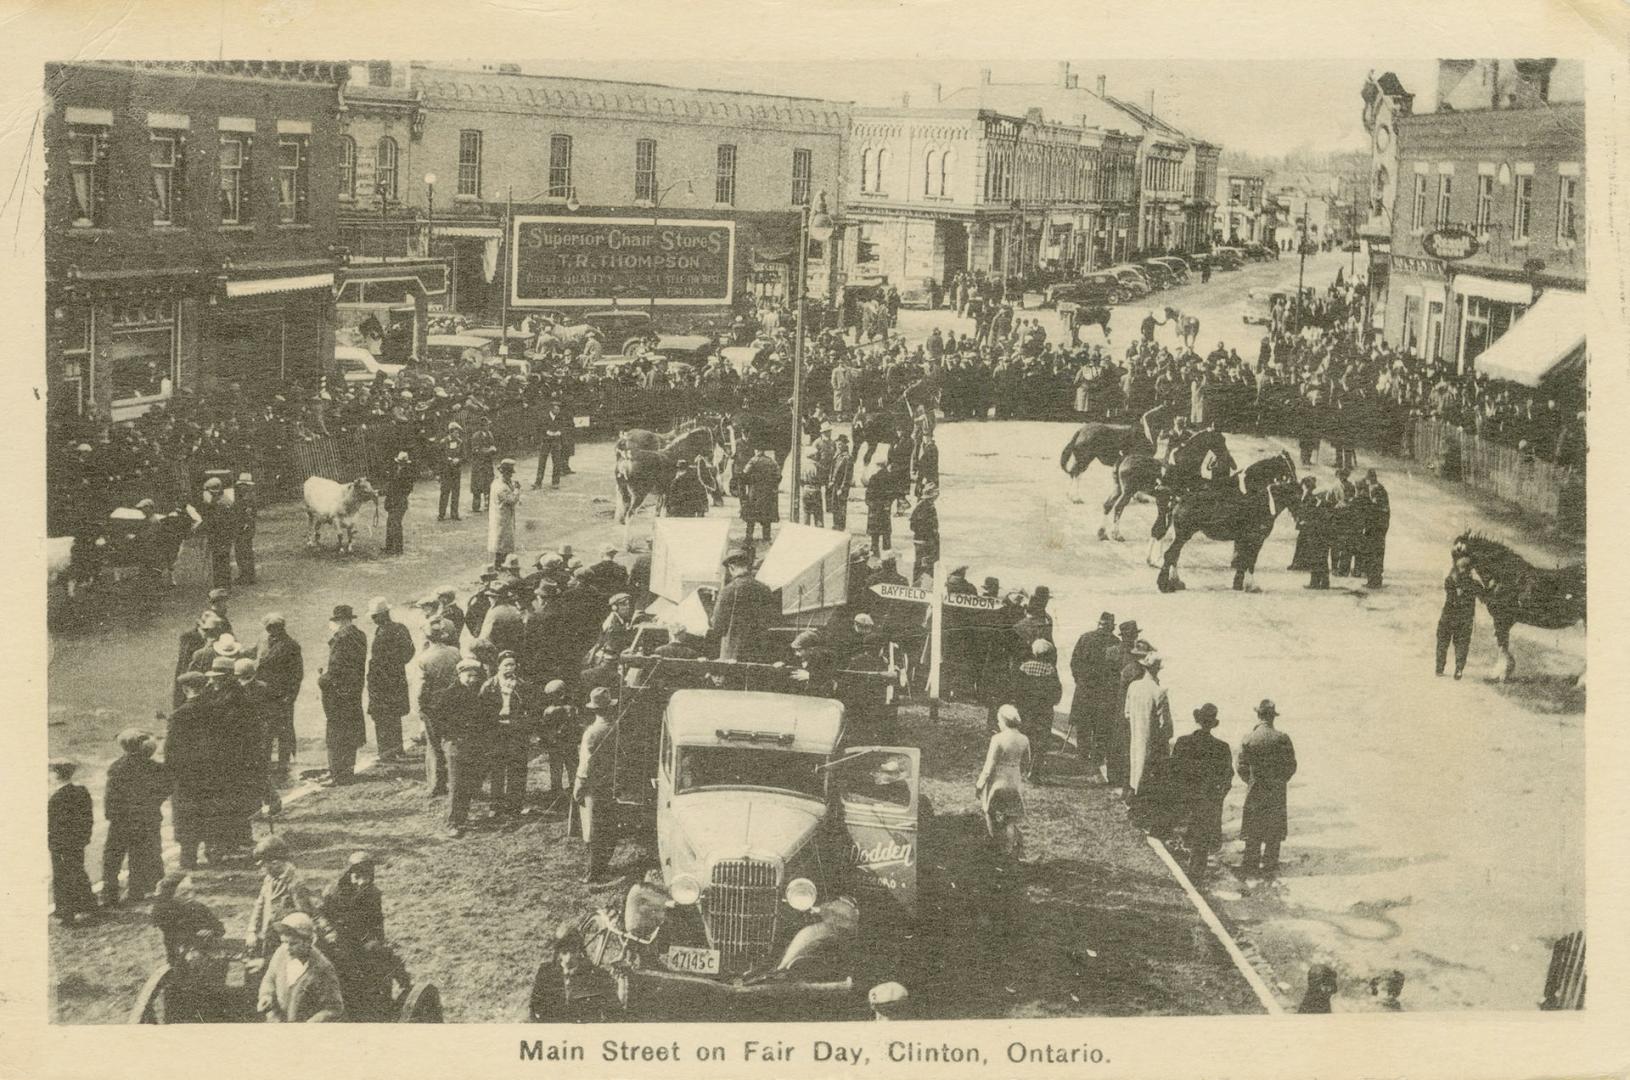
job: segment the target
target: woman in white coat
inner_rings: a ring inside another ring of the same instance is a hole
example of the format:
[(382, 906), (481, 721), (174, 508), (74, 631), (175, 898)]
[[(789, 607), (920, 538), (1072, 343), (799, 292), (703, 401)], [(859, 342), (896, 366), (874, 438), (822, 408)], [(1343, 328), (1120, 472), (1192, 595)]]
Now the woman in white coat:
[(1031, 768), (1031, 743), (1021, 730), (1021, 715), (1015, 706), (1006, 703), (998, 711), (999, 730), (991, 737), (985, 762), (976, 782), (976, 792), (981, 798), (988, 833), (994, 840), (1000, 833), (1008, 845), (1009, 854), (1022, 859), (1022, 837), (1016, 823), (1024, 817), (1023, 777)]

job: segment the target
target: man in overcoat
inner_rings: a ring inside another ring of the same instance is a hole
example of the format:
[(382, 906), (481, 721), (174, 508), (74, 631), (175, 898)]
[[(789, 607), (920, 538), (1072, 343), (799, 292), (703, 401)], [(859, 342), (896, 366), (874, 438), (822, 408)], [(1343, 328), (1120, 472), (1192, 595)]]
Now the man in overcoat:
[(1076, 733), (1078, 752), (1089, 770), (1089, 779), (1095, 780), (1105, 757), (1107, 729), (1103, 721), (1107, 706), (1111, 705), (1117, 689), (1118, 672), (1109, 664), (1108, 651), (1115, 643), (1115, 616), (1107, 611), (1101, 614), (1096, 628), (1081, 635), (1072, 651), (1070, 665), (1075, 687), (1070, 710), (1070, 721)]
[(1247, 873), (1270, 873), (1277, 868), (1281, 845), (1288, 832), (1287, 787), (1298, 766), (1291, 738), (1275, 727), (1276, 705), (1265, 698), (1257, 708), (1258, 723), (1242, 741), (1237, 766), (1238, 775), (1249, 785), (1241, 828), (1245, 849), (1241, 870)]
[(616, 845), (616, 831), (614, 785), (614, 753), (617, 727), (612, 696), (606, 688), (595, 688), (588, 699), (587, 708), (593, 715), (592, 721), (583, 732), (578, 752), (578, 763), (572, 795), (579, 808), (583, 836), (588, 849), (588, 867), (582, 880), (586, 885), (601, 882), (609, 867)]
[(770, 662), (772, 643), (765, 632), (781, 615), (772, 589), (757, 580), (750, 558), (744, 553), (734, 553), (723, 563), (730, 576), (729, 582), (721, 589), (715, 604), (708, 636), (710, 642), (717, 646), (719, 659)]
[(404, 624), (392, 620), (388, 602), (382, 596), (370, 600), (370, 615), (376, 627), (371, 646), (367, 671), (368, 713), (373, 720), (379, 761), (391, 762), (403, 753), (402, 719), (410, 710), (406, 665), (413, 661), (416, 651), (410, 631)]
[(327, 662), (319, 672), (318, 683), (325, 715), (325, 739), (329, 764), (329, 774), (323, 782), (327, 785), (347, 784), (353, 779), (356, 751), (366, 740), (363, 706), (368, 647), (366, 635), (354, 625), (355, 615), (349, 604), (336, 605), (331, 615)]
[(1189, 875), (1196, 878), (1205, 872), (1209, 853), (1222, 843), (1221, 823), (1224, 801), (1233, 781), (1234, 770), (1231, 752), (1227, 744), (1211, 734), (1220, 721), (1215, 704), (1206, 703), (1193, 712), (1198, 729), (1175, 740), (1168, 771), (1173, 814), (1182, 825)]
[(747, 524), (747, 542), (753, 541), (755, 525), (761, 527), (763, 538), (767, 543), (771, 537), (771, 525), (779, 521), (779, 491), (781, 472), (768, 448), (761, 448), (748, 465), (743, 477), (743, 494), (741, 500), (741, 516)]

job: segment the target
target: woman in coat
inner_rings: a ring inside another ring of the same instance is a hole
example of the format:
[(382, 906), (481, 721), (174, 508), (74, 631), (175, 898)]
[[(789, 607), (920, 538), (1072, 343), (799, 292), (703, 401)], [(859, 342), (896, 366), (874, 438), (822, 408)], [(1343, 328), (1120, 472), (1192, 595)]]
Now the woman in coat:
[[(988, 834), (994, 839), (997, 835), (999, 817), (1004, 827), (1023, 818), (1025, 811), (1023, 795), (1023, 778), (1030, 771), (1032, 763), (1030, 741), (1020, 729), (1022, 720), (1018, 709), (1012, 705), (1003, 705), (998, 712), (999, 729), (990, 739), (985, 762), (976, 782), (976, 793), (980, 797)], [(1022, 849), (1017, 849), (1014, 856), (1022, 856)]]

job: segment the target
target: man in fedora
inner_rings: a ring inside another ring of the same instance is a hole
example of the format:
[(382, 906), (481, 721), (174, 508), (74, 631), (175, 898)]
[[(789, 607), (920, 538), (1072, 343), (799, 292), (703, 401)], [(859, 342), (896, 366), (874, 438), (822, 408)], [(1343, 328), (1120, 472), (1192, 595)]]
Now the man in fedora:
[(379, 760), (389, 764), (403, 753), (402, 719), (410, 710), (406, 665), (413, 661), (416, 652), (410, 631), (405, 625), (391, 619), (389, 602), (383, 597), (375, 597), (369, 603), (369, 614), (376, 627), (371, 646), (367, 671), (368, 713), (373, 721)]
[(578, 749), (573, 798), (579, 807), (582, 832), (588, 851), (588, 867), (582, 880), (584, 884), (597, 884), (603, 881), (615, 849), (616, 833), (614, 786), (614, 763), (616, 722), (611, 692), (603, 687), (595, 687), (586, 704), (594, 719), (583, 732)]
[(399, 555), (404, 552), (403, 522), (415, 480), (414, 469), (407, 450), (398, 452), (388, 470), (384, 486), (384, 506), (386, 513), (386, 531), (383, 553)]
[(328, 658), (325, 665), (319, 672), (318, 681), (325, 717), (325, 739), (330, 770), (323, 783), (327, 785), (342, 785), (350, 782), (354, 777), (356, 751), (366, 740), (363, 704), (368, 645), (366, 635), (354, 625), (355, 615), (350, 605), (342, 604), (334, 606), (329, 622)]
[(522, 486), (515, 476), (516, 462), (511, 458), (504, 458), (499, 465), (499, 474), (490, 487), (488, 534), (488, 552), (492, 556), (494, 569), (500, 568), (509, 554), (516, 550), (516, 517), (518, 505), (522, 497)]
[(1119, 641), (1106, 653), (1106, 664), (1116, 672), (1115, 692), (1108, 703), (1108, 714), (1106, 718), (1107, 737), (1104, 749), (1106, 780), (1112, 787), (1123, 789), (1128, 786), (1130, 743), (1129, 729), (1125, 721), (1125, 702), (1130, 685), (1143, 677), (1145, 672), (1137, 657), (1140, 628), (1136, 620), (1127, 620), (1118, 625)]
[(1192, 712), (1198, 729), (1175, 740), (1169, 766), (1170, 788), (1174, 813), (1182, 826), (1190, 877), (1199, 877), (1207, 870), (1208, 855), (1222, 843), (1221, 823), (1224, 801), (1231, 787), (1234, 773), (1231, 751), (1226, 743), (1212, 734), (1219, 722), (1218, 708), (1207, 702)]
[(756, 578), (751, 558), (745, 552), (735, 552), (722, 562), (730, 579), (720, 591), (715, 604), (708, 637), (717, 646), (719, 660), (768, 661), (771, 644), (766, 631), (781, 615), (774, 592)]
[(1249, 785), (1241, 826), (1241, 836), (1245, 844), (1244, 856), (1240, 869), (1245, 873), (1271, 873), (1277, 868), (1281, 844), (1288, 832), (1287, 787), (1298, 766), (1291, 738), (1276, 728), (1277, 708), (1272, 700), (1264, 699), (1257, 708), (1258, 723), (1242, 741), (1237, 764), (1238, 775)]
[(251, 473), (243, 472), (238, 475), (235, 487), (236, 531), (233, 544), (234, 556), (237, 566), (237, 584), (253, 584), (256, 579), (256, 565), (254, 543), (258, 512), (254, 481)]
[(1117, 690), (1118, 672), (1110, 663), (1108, 654), (1115, 641), (1115, 616), (1107, 611), (1101, 614), (1096, 628), (1081, 634), (1071, 654), (1070, 665), (1075, 688), (1070, 711), (1070, 721), (1076, 732), (1078, 753), (1088, 769), (1089, 782), (1098, 780), (1098, 768), (1103, 764), (1108, 737), (1107, 708), (1113, 701)]

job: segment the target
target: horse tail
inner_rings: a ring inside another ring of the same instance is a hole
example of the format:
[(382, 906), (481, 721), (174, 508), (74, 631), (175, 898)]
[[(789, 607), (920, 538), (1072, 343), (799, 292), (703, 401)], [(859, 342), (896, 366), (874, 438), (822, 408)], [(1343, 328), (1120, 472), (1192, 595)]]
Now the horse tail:
[(1060, 468), (1073, 478), (1079, 475), (1084, 469), (1077, 471), (1072, 467), (1077, 456), (1077, 441), (1079, 433), (1070, 437), (1060, 455)]

